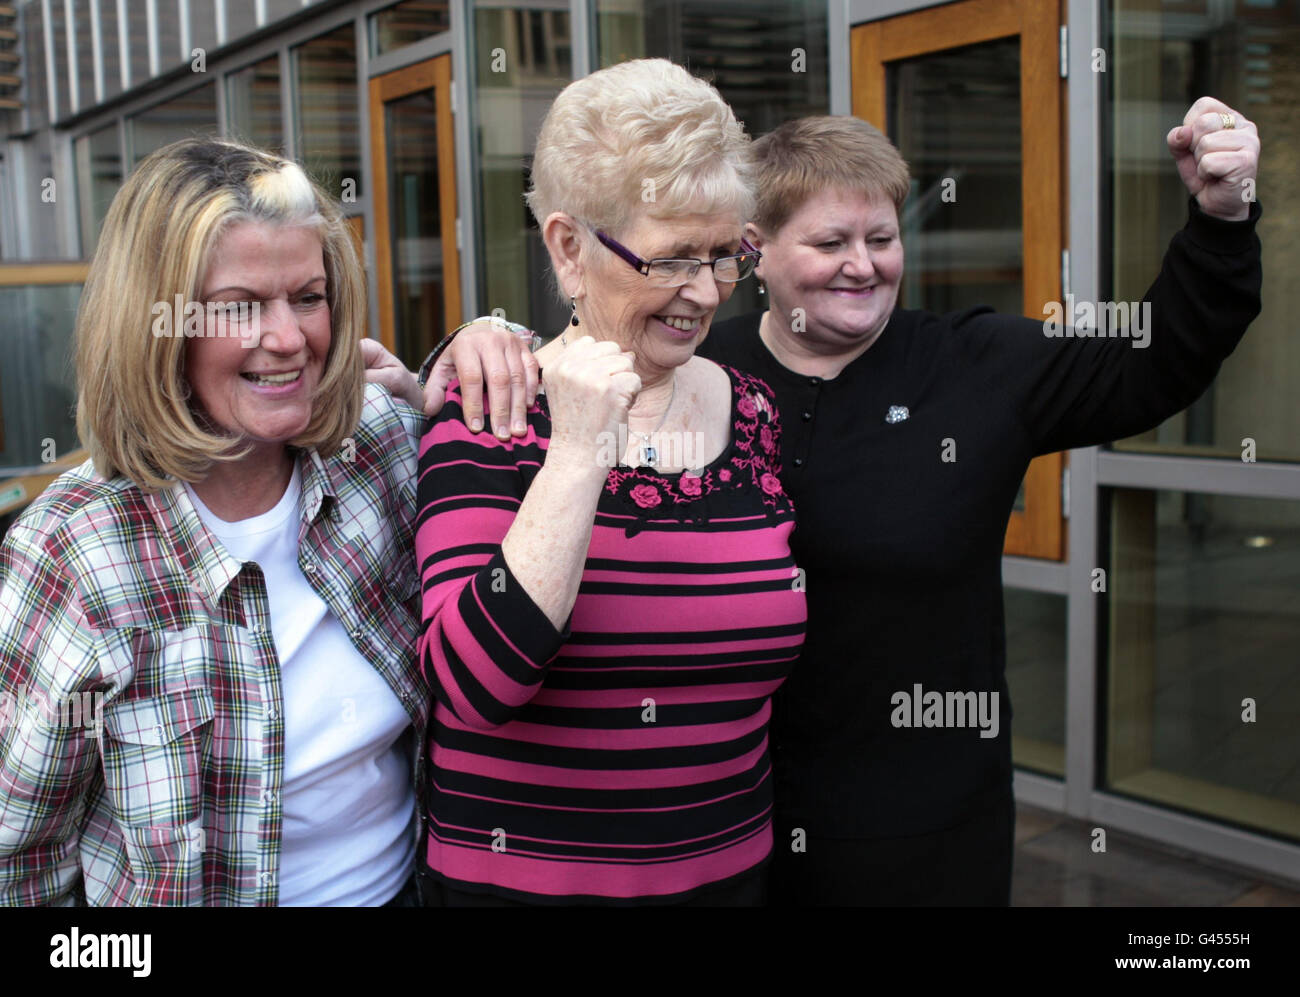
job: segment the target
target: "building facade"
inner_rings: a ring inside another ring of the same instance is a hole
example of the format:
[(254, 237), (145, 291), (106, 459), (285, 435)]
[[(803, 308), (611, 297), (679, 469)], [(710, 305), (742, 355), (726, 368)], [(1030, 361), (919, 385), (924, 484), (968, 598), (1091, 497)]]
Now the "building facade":
[[(805, 113), (856, 113), (886, 130), (913, 168), (913, 193), (903, 212), (904, 305), (944, 311), (979, 302), (1040, 318), (1045, 302), (1138, 302), (1187, 209), (1163, 136), (1202, 93), (1218, 96), (1258, 124), (1264, 148), (1258, 185), (1264, 253), (1264, 310), (1204, 398), (1150, 434), (1035, 461), (1009, 526), (1003, 567), (1018, 796), (1030, 803), (1294, 882), (1300, 880), (1300, 347), (1291, 325), (1300, 308), (1300, 208), (1290, 196), (1300, 164), (1300, 2), (1292, 0), (531, 0), (28, 0), (0, 8), (0, 515), (21, 508), (50, 462), (76, 448), (69, 348), (81, 281), (109, 202), (134, 163), (166, 142), (198, 133), (240, 137), (299, 159), (342, 203), (365, 250), (373, 332), (411, 365), (460, 319), (497, 310), (549, 333), (563, 324), (545, 278), (545, 253), (523, 201), (533, 140), (550, 100), (570, 80), (629, 57), (668, 56), (715, 83), (754, 136)], [(750, 281), (719, 317), (758, 306)]]

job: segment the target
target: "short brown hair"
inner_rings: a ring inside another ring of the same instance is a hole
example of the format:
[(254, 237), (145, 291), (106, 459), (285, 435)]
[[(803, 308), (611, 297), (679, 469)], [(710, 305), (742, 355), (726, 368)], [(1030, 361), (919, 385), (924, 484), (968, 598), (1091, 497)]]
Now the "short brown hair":
[(900, 210), (910, 189), (909, 168), (891, 141), (870, 123), (852, 116), (810, 116), (789, 121), (752, 143), (757, 170), (757, 210), (751, 221), (767, 235), (774, 235), (810, 196), (830, 188), (860, 192), (871, 198), (885, 196)]
[(356, 428), (363, 401), (364, 376), (359, 344), (366, 322), (365, 283), (351, 232), (336, 204), (294, 163), (250, 146), (210, 139), (186, 139), (159, 149), (139, 164), (112, 201), (86, 280), (76, 321), (77, 427), (99, 473), (107, 479), (122, 474), (144, 490), (159, 490), (175, 480), (200, 481), (216, 461), (236, 461), (248, 451), (230, 438), (213, 432), (191, 407), (183, 370), (187, 341), (182, 335), (155, 336), (150, 327), (155, 303), (200, 299), (206, 265), (228, 225), (248, 221), (314, 228), (321, 240), (331, 318), (331, 340), (308, 427), (290, 445), (316, 448), (329, 457)]

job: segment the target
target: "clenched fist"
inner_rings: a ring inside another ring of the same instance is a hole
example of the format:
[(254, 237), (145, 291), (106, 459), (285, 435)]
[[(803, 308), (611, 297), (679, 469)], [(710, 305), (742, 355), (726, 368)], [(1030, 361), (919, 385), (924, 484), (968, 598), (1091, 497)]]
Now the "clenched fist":
[(601, 468), (598, 455), (607, 433), (616, 433), (641, 389), (641, 380), (634, 370), (633, 355), (620, 349), (617, 343), (610, 341), (599, 342), (587, 335), (570, 344), (543, 369), (542, 376), (552, 423), (548, 460), (555, 457)]
[(1260, 143), (1256, 126), (1239, 112), (1212, 97), (1202, 97), (1194, 103), (1185, 116), (1183, 124), (1170, 130), (1167, 136), (1167, 143), (1174, 157), (1182, 180), (1205, 213), (1228, 220), (1242, 220), (1248, 217), (1258, 166)]

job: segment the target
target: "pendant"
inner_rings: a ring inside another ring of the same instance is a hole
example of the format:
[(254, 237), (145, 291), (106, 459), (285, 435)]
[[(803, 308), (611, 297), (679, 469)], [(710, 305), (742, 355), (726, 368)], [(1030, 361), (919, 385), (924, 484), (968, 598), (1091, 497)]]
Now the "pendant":
[(649, 466), (657, 466), (658, 456), (656, 448), (648, 444), (642, 445), (642, 463)]

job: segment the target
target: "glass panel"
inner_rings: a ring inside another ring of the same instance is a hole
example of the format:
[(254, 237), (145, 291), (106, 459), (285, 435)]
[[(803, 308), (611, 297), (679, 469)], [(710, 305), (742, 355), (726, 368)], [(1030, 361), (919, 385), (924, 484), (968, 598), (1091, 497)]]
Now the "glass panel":
[(88, 258), (93, 254), (102, 224), (112, 200), (123, 181), (123, 174), (117, 125), (115, 124), (74, 140), (74, 153), (77, 175), (78, 204), (83, 256)]
[(210, 55), (217, 46), (216, 15), (214, 0), (189, 0), (190, 10), (190, 26), (191, 48), (197, 47), (202, 48)]
[(229, 132), (232, 137), (282, 154), (284, 150), (279, 62), (278, 56), (272, 56), (227, 76), (227, 100)]
[(984, 303), (1010, 315), (1023, 313), (1023, 248), (1021, 218), (1021, 147), (1019, 38), (1008, 38), (891, 63), (887, 73), (889, 134), (912, 169), (912, 189), (899, 220), (908, 259), (899, 303), (941, 313)]
[(385, 105), (385, 131), (387, 142), (397, 355), (411, 368), (416, 368), (445, 332), (446, 325), (438, 161), (437, 118), (434, 89), (395, 100)]
[[(827, 17), (825, 0), (757, 0), (740, 4), (732, 0), (596, 0), (596, 29), (601, 67), (640, 57), (667, 57), (714, 84), (753, 137), (764, 134), (790, 118), (829, 113), (829, 88), (826, 70)], [(765, 307), (755, 279), (740, 281), (728, 302), (719, 308), (715, 321)]]
[(49, 456), (46, 441), (53, 439), (56, 457), (78, 446), (72, 411), (75, 403), (72, 357), (73, 330), (81, 286), (75, 285), (0, 287), (0, 313), (6, 317), (0, 332), (0, 348), (6, 360), (0, 366), (0, 415), (3, 421), (3, 447), (0, 451), (0, 468), (27, 467), (42, 464), (43, 448)]
[(104, 69), (104, 96), (105, 100), (122, 92), (119, 31), (116, 4), (100, 0), (96, 0), (99, 9), (102, 38), (101, 52)]
[(83, 110), (94, 105), (96, 101), (94, 84), (93, 51), (90, 14), (89, 7), (91, 0), (75, 0), (74, 5), (73, 23), (76, 27), (76, 57), (79, 99), (79, 107)]
[(1111, 532), (1107, 583), (1109, 620), (1104, 780), (1111, 790), (1300, 841), (1300, 672), (1294, 667), (1300, 633), (1300, 502), (1143, 490), (1107, 491)]
[(303, 6), (303, 0), (266, 0), (266, 23), (270, 24), (301, 11)]
[(1257, 231), (1263, 246), (1264, 308), (1203, 398), (1156, 429), (1116, 445), (1122, 449), (1241, 457), (1245, 437), (1255, 440), (1258, 459), (1300, 461), (1300, 407), (1293, 401), (1300, 386), (1300, 351), (1295, 349), (1294, 317), (1300, 307), (1300, 245), (1294, 235), (1300, 228), (1300, 206), (1293, 196), (1294, 163), (1300, 160), (1300, 134), (1295, 127), (1296, 64), (1300, 57), (1300, 22), (1294, 4), (1185, 4), (1173, 12), (1154, 0), (1114, 0), (1106, 5), (1110, 15), (1111, 71), (1103, 77), (1113, 90), (1109, 156), (1111, 198), (1111, 299), (1138, 301), (1156, 274), (1170, 237), (1185, 224), (1187, 195), (1161, 137), (1202, 94), (1218, 97), (1257, 123), (1264, 150), (1256, 191), (1264, 210)]
[(227, 28), (225, 37), (227, 43), (233, 42), (244, 36), (257, 30), (256, 11), (256, 5), (255, 0), (226, 0), (225, 4)]
[(337, 199), (343, 195), (343, 181), (352, 180), (353, 195), (361, 195), (361, 151), (355, 32), (354, 24), (349, 23), (332, 32), (314, 39), (294, 50), (296, 117), (298, 129), (298, 156), (316, 180)]
[(45, 127), (49, 120), (48, 82), (43, 43), (43, 25), (40, 4), (29, 4), (19, 10), (22, 26), (20, 33), (22, 48), (20, 71), (24, 79), (23, 102), (30, 114), (31, 126), (35, 128)]
[[(549, 258), (524, 201), (535, 138), (551, 101), (571, 79), (568, 3), (553, 2), (545, 9), (534, 7), (475, 8), (473, 51), (478, 52), (474, 105), (478, 164), (479, 306), (486, 313), (501, 307), (510, 318), (548, 333), (561, 329), (569, 314), (556, 301), (549, 275)], [(491, 55), (498, 47), (504, 54), (504, 65)]]
[(372, 55), (377, 55), (403, 47), (426, 37), (450, 30), (450, 13), (448, 0), (408, 0), (373, 15), (370, 20), (370, 51)]
[(1007, 659), (1007, 680), (1014, 710), (1013, 757), (1015, 766), (1064, 778), (1065, 706), (1065, 671), (1067, 647), (1067, 598), (1062, 595), (1005, 587), (1004, 593)]
[(68, 75), (67, 46), (65, 8), (62, 3), (50, 4), (50, 21), (53, 37), (53, 70), (57, 83), (57, 118), (62, 119), (71, 113), (70, 90)]
[(129, 119), (133, 165), (139, 162), (151, 152), (171, 142), (194, 136), (217, 136), (217, 125), (215, 83), (209, 82), (162, 104), (157, 105)]
[(131, 86), (136, 87), (152, 78), (149, 65), (148, 29), (146, 6), (142, 3), (127, 3), (125, 7), (127, 24), (126, 28), (130, 54)]
[(182, 61), (179, 33), (179, 17), (177, 5), (159, 0), (157, 7), (159, 72), (163, 74), (183, 61), (189, 63), (190, 59), (187, 53)]

